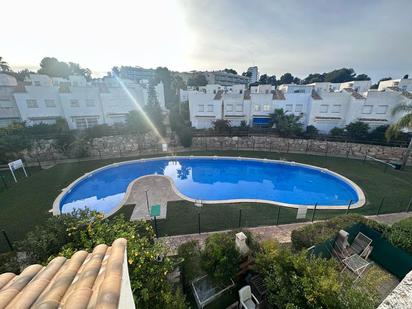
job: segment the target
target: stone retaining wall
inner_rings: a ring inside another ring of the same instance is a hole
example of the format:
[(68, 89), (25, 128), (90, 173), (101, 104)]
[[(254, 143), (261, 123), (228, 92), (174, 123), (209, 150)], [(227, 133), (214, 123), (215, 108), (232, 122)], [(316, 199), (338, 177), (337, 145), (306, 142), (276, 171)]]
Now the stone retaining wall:
[[(360, 158), (364, 158), (366, 154), (382, 160), (398, 162), (402, 158), (406, 148), (350, 143), (300, 139), (291, 139), (272, 136), (218, 137), (193, 137), (193, 143), (191, 149), (185, 149), (180, 146), (176, 139), (173, 135), (165, 141), (169, 146), (169, 150), (178, 151), (182, 149), (187, 150), (246, 150), (267, 151), (283, 153), (311, 153), (332, 156), (338, 156)], [(147, 134), (143, 135), (129, 135), (107, 136), (90, 140), (85, 144), (80, 142), (76, 147), (81, 148), (62, 151), (56, 146), (54, 140), (39, 140), (35, 142), (30, 150), (26, 150), (18, 154), (17, 157), (23, 157), (27, 162), (44, 161), (53, 161), (72, 158), (87, 157), (102, 158), (155, 153), (161, 152), (161, 142), (157, 136), (153, 134)], [(412, 164), (412, 155), (409, 159), (409, 164)]]
[[(363, 158), (367, 155), (372, 156), (381, 160), (399, 162), (404, 155), (406, 148), (384, 146), (353, 143), (336, 142), (301, 139), (291, 139), (272, 136), (256, 136), (234, 137), (208, 137), (194, 137), (193, 140), (192, 148), (206, 150), (210, 149), (229, 150), (256, 150), (278, 152), (285, 153), (289, 152), (302, 153), (313, 153), (334, 156), (341, 156)], [(409, 163), (412, 164), (412, 156), (410, 156)]]

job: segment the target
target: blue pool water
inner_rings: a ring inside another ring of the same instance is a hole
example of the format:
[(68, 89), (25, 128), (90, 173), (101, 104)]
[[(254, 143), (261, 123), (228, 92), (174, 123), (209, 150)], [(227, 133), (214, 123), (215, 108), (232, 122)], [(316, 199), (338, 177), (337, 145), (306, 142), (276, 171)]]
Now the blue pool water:
[(78, 182), (61, 199), (60, 206), (63, 213), (71, 212), (73, 209), (86, 207), (107, 213), (119, 205), (126, 192), (129, 183), (139, 177), (152, 174), (166, 175), (172, 178), (177, 189), (186, 196), (193, 199), (208, 200), (255, 199), (302, 205), (312, 205), (316, 203), (320, 205), (347, 206), (350, 199), (354, 203), (358, 201), (358, 195), (352, 186), (342, 179), (321, 170), (304, 166), (286, 164), (279, 162), (268, 162), (249, 160), (201, 158), (176, 158), (175, 161), (163, 158), (154, 160), (131, 162), (107, 168), (96, 172)]

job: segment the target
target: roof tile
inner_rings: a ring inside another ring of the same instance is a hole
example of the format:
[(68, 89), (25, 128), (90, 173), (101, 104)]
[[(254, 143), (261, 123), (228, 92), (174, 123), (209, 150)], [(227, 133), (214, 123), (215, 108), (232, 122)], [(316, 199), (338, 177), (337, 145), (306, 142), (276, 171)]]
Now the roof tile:
[(45, 267), (38, 265), (29, 266), (18, 276), (11, 273), (0, 274), (0, 308), (31, 308), (44, 309), (59, 308), (78, 309), (96, 308), (113, 309), (118, 308), (126, 249), (127, 240), (118, 238), (111, 247), (103, 244), (97, 246), (91, 254), (84, 251), (77, 252), (68, 260), (62, 256), (54, 259)]

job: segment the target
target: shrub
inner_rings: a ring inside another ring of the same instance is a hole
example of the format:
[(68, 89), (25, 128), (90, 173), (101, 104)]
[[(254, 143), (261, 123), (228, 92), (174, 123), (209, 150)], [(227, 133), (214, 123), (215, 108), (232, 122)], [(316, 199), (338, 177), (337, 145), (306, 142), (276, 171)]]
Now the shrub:
[(189, 147), (192, 145), (192, 141), (193, 137), (191, 128), (187, 127), (181, 127), (177, 130), (177, 134), (181, 143), (183, 147)]
[(294, 254), (289, 250), (281, 247), (275, 242), (265, 242), (262, 247), (262, 251), (256, 256), (256, 267), (258, 272), (263, 276), (267, 291), (267, 296), (269, 304), (277, 308), (374, 308), (374, 301), (373, 296), (352, 286), (350, 280), (344, 275), (341, 276), (337, 270), (334, 260), (329, 260), (317, 258), (310, 258), (309, 260), (303, 251), (298, 254)]
[(183, 244), (178, 248), (178, 256), (183, 258), (182, 268), (183, 282), (186, 287), (190, 287), (190, 282), (201, 275), (202, 271), (200, 267), (200, 263), (201, 251), (199, 246), (196, 241), (190, 241)]
[(410, 217), (393, 224), (390, 229), (385, 231), (384, 236), (395, 246), (397, 246), (411, 253), (412, 253), (412, 217)]
[(360, 121), (356, 121), (358, 122), (352, 122), (344, 127), (346, 128), (347, 136), (350, 138), (354, 140), (364, 140), (368, 138), (369, 125)]
[(318, 136), (319, 132), (317, 128), (315, 126), (311, 125), (307, 126), (306, 129), (305, 136), (309, 137), (313, 137), (311, 138)]
[(345, 135), (345, 130), (342, 128), (335, 127), (330, 130), (329, 134), (334, 137), (341, 137)]
[(235, 243), (235, 239), (233, 233), (216, 233), (218, 234), (213, 234), (206, 239), (205, 247), (201, 255), (201, 267), (217, 282), (227, 282), (229, 279), (234, 277), (238, 271), (240, 259), (240, 254), (236, 248)]
[(354, 224), (359, 223), (363, 223), (379, 231), (384, 231), (386, 228), (386, 226), (365, 218), (364, 216), (354, 214), (356, 215), (345, 215), (336, 217), (322, 222), (318, 222), (310, 225), (307, 225), (299, 229), (293, 231), (291, 236), (293, 249), (298, 250), (304, 249), (323, 242), (335, 236), (340, 229), (344, 229)]

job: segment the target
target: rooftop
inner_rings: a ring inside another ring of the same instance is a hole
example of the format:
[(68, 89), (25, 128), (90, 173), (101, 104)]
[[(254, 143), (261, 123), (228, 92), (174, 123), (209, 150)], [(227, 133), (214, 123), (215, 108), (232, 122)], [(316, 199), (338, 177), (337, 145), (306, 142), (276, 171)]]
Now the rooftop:
[(70, 308), (118, 308), (123, 280), (130, 280), (123, 276), (124, 272), (123, 268), (126, 250), (126, 240), (121, 238), (114, 241), (111, 247), (101, 244), (95, 247), (92, 253), (84, 251), (78, 251), (69, 259), (60, 256), (55, 258), (46, 266), (36, 264), (25, 268), (19, 276), (12, 273), (0, 274), (0, 308)]

